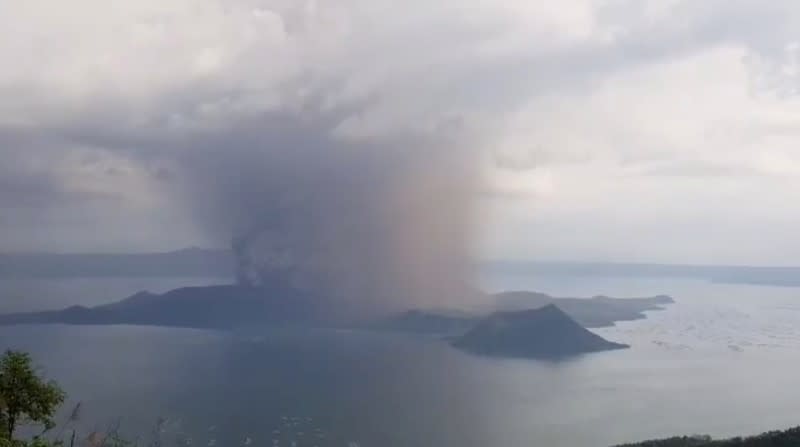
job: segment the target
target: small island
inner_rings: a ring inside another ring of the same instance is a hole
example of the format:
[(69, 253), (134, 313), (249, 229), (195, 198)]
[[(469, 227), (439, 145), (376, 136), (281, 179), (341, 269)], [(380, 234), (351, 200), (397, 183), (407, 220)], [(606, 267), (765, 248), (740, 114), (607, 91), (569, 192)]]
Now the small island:
[(498, 312), (484, 319), (464, 335), (453, 341), (452, 345), (467, 352), (489, 356), (546, 359), (556, 359), (586, 353), (622, 349), (630, 346), (608, 341), (581, 326), (555, 305), (549, 304), (539, 309), (511, 312)]
[(620, 321), (632, 321), (646, 318), (645, 312), (663, 310), (665, 305), (674, 303), (673, 299), (666, 295), (658, 295), (650, 297), (616, 298), (600, 295), (589, 298), (553, 297), (539, 292), (523, 291), (508, 291), (492, 295), (498, 310), (522, 310), (538, 308), (550, 304), (555, 304), (583, 327), (592, 328), (609, 327)]
[(379, 318), (362, 319), (347, 309), (321, 297), (279, 283), (267, 287), (228, 285), (180, 288), (161, 294), (141, 292), (117, 302), (93, 307), (74, 306), (60, 310), (0, 315), (0, 325), (33, 324), (61, 324), (94, 325), (125, 324), (223, 330), (270, 327), (333, 328), (426, 335), (450, 340), (455, 348), (482, 355), (547, 359), (561, 358), (584, 353), (622, 349), (628, 346), (608, 341), (585, 328), (612, 325), (617, 321), (645, 318), (644, 311), (661, 309), (673, 300), (666, 296), (642, 298), (618, 299), (600, 296), (591, 298), (555, 298), (536, 292), (509, 292), (486, 296), (491, 309), (480, 313), (457, 310), (412, 310)]

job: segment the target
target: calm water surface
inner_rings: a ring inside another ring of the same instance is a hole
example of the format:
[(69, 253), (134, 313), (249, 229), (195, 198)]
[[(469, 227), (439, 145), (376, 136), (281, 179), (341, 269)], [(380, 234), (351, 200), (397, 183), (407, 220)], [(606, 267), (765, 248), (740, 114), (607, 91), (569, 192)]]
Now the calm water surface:
[[(123, 431), (149, 439), (157, 418), (166, 419), (159, 432), (164, 441), (197, 446), (294, 445), (427, 446), (598, 446), (678, 433), (743, 434), (800, 424), (800, 289), (715, 284), (698, 281), (585, 278), (508, 277), (486, 279), (489, 289), (533, 289), (561, 296), (642, 296), (668, 292), (678, 303), (643, 320), (596, 331), (610, 340), (632, 344), (632, 349), (582, 356), (562, 363), (488, 359), (461, 354), (436, 339), (337, 332), (294, 334), (228, 334), (205, 331), (123, 326), (101, 327), (38, 326), (0, 328), (0, 346), (31, 350), (47, 374), (68, 389), (72, 402), (83, 401), (80, 430), (102, 429), (121, 420)], [(0, 310), (9, 311), (58, 307), (78, 302), (96, 304), (146, 289), (161, 291), (182, 285), (214, 283), (218, 280), (142, 278), (113, 280), (0, 281)]]

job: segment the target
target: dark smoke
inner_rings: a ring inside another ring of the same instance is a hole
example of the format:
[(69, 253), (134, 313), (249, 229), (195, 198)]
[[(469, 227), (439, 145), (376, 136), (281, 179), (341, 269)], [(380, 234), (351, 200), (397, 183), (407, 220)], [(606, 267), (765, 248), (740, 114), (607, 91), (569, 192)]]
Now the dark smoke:
[(231, 240), (238, 262), (238, 282), (254, 286), (285, 286), (309, 292), (344, 309), (367, 312), (422, 305), (443, 305), (463, 297), (470, 284), (471, 197), (476, 177), (469, 151), (457, 142), (458, 126), (388, 138), (347, 138), (337, 129), (346, 116), (305, 110), (298, 112), (273, 113), (241, 123), (222, 132), (209, 132), (202, 141), (182, 150), (174, 165), (177, 176), (182, 180), (194, 212), (215, 238)]

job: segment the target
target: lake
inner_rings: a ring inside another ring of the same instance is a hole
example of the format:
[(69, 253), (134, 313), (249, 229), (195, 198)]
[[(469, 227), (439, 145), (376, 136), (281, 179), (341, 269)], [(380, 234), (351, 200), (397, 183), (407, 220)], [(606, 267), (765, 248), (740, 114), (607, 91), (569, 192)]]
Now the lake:
[[(83, 402), (78, 428), (85, 433), (119, 424), (127, 436), (182, 445), (207, 446), (349, 446), (598, 446), (677, 434), (707, 433), (717, 436), (753, 433), (800, 424), (800, 289), (711, 283), (696, 280), (510, 276), (484, 279), (489, 289), (531, 289), (562, 296), (644, 296), (667, 293), (678, 301), (663, 312), (650, 312), (649, 318), (595, 331), (610, 340), (633, 345), (629, 350), (591, 354), (560, 362), (488, 359), (464, 354), (433, 338), (323, 331), (298, 334), (236, 333), (129, 326), (92, 327), (36, 326), (0, 328), (0, 347), (30, 350), (48, 377), (58, 380), (70, 395), (70, 403)], [(107, 302), (146, 288), (158, 292), (179, 286), (216, 283), (215, 279), (160, 278), (106, 279), (0, 280), (0, 310), (4, 312)]]

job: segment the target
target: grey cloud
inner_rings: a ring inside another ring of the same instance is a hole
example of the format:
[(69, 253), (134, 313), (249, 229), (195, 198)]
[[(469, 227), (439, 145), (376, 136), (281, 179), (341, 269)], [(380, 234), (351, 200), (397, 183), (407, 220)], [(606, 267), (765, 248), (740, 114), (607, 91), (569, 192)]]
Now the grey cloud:
[[(130, 120), (115, 121), (114, 103), (105, 105), (112, 111), (102, 120), (103, 113), (71, 127), (60, 124), (44, 132), (63, 144), (99, 148), (142, 166), (158, 180), (163, 193), (173, 198), (173, 207), (187, 211), (216, 246), (233, 242), (239, 256), (240, 280), (255, 284), (288, 281), (294, 286), (311, 289), (360, 311), (396, 306), (414, 301), (441, 302), (461, 294), (470, 281), (468, 273), (471, 220), (471, 192), (477, 179), (471, 161), (472, 154), (459, 146), (457, 136), (440, 133), (401, 133), (383, 138), (353, 139), (340, 135), (336, 130), (349, 117), (367, 112), (366, 106), (329, 110), (316, 98), (328, 95), (325, 90), (299, 106), (239, 115), (229, 109), (209, 119), (197, 111), (210, 102), (235, 102), (211, 95), (184, 101), (167, 96), (147, 126), (129, 126)], [(177, 126), (160, 118), (181, 117)]]
[(21, 209), (35, 210), (62, 207), (85, 203), (95, 203), (101, 206), (103, 202), (111, 202), (121, 200), (116, 195), (99, 192), (91, 192), (69, 191), (58, 179), (46, 174), (39, 174), (27, 173), (19, 174), (0, 171), (0, 207), (9, 212)]
[[(0, 205), (5, 209), (24, 204), (46, 215), (75, 200), (96, 200), (95, 192), (75, 192), (57, 161), (76, 148), (105, 153), (138, 167), (158, 193), (175, 199), (173, 212), (187, 211), (215, 244), (226, 244), (235, 236), (254, 242), (244, 253), (246, 268), (260, 275), (275, 269), (291, 269), (300, 283), (334, 282), (341, 292), (369, 289), (383, 295), (434, 295), (432, 276), (445, 271), (454, 284), (467, 278), (462, 265), (473, 226), (471, 193), (482, 190), (473, 172), (476, 151), (491, 149), (505, 120), (521, 107), (543, 96), (585, 97), (602, 80), (619, 73), (675, 59), (720, 45), (741, 45), (769, 62), (785, 56), (781, 49), (794, 37), (799, 7), (791, 1), (682, 1), (654, 21), (639, 6), (649, 2), (625, 0), (593, 8), (596, 29), (581, 37), (562, 41), (532, 29), (516, 44), (493, 51), (477, 51), (481, 46), (504, 40), (512, 16), (470, 15), (470, 4), (411, 2), (405, 8), (386, 15), (383, 2), (320, 3), (312, 14), (293, 2), (223, 3), (229, 11), (219, 29), (252, 30), (251, 16), (257, 12), (277, 16), (279, 34), (239, 40), (240, 34), (210, 34), (195, 47), (175, 36), (164, 37), (164, 47), (132, 51), (128, 41), (122, 43), (118, 69), (96, 83), (63, 90), (58, 69), (0, 84), (10, 114), (0, 114), (0, 143), (6, 168), (0, 170)], [(656, 155), (638, 153), (638, 148), (620, 147), (616, 156), (624, 164), (653, 166), (646, 174), (708, 176), (746, 174), (736, 168), (675, 160), (668, 148)], [(494, 153), (497, 168), (523, 172), (540, 164), (585, 162), (592, 157), (533, 141), (522, 158)], [(201, 76), (165, 57), (174, 44), (177, 58), (219, 43), (221, 67)], [(130, 176), (124, 168), (96, 163), (111, 183)], [(147, 59), (148, 51), (164, 57), (163, 66), (131, 66)], [(171, 17), (181, 26), (192, 26), (191, 17)], [(376, 268), (377, 259), (392, 259), (387, 269)], [(69, 68), (92, 66), (93, 56)], [(226, 54), (224, 36), (233, 39)], [(156, 24), (161, 16), (155, 14), (147, 20)], [(242, 16), (242, 24), (225, 20)]]

